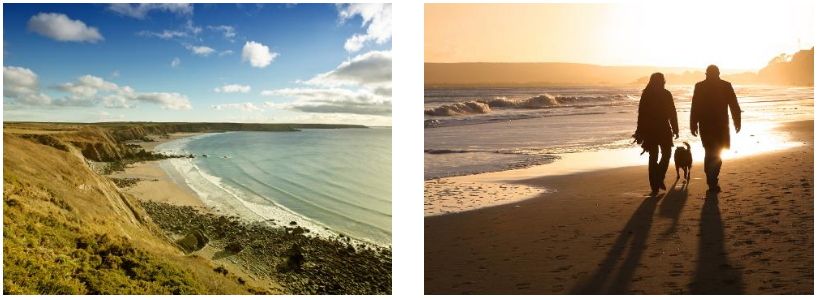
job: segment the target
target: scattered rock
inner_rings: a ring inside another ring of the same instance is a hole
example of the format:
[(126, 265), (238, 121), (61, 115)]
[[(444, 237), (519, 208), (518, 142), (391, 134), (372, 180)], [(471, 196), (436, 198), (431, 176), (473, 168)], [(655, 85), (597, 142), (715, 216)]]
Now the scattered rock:
[[(245, 273), (244, 278), (271, 278), (283, 287), (281, 293), (294, 294), (391, 294), (392, 279), (391, 249), (387, 247), (366, 247), (344, 240), (351, 237), (325, 238), (302, 234), (308, 231), (300, 226), (271, 226), (271, 220), (252, 222), (235, 217), (202, 212), (191, 206), (177, 206), (159, 202), (141, 201), (140, 203), (153, 221), (169, 236), (185, 236), (178, 243), (189, 245), (189, 249), (200, 249), (206, 245), (225, 250), (225, 261), (235, 265)], [(215, 268), (215, 272), (222, 273), (224, 268)]]

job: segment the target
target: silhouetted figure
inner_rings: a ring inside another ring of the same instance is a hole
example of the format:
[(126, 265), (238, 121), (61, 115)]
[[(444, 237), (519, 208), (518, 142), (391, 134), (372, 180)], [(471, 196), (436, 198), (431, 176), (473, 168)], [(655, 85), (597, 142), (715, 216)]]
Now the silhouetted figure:
[(728, 109), (730, 108), (731, 114), (736, 132), (740, 132), (741, 124), (741, 111), (733, 87), (730, 83), (719, 78), (719, 70), (717, 66), (709, 65), (706, 71), (706, 79), (695, 85), (691, 108), (690, 123), (692, 134), (696, 137), (699, 132), (705, 150), (704, 167), (710, 192), (719, 192), (718, 178), (722, 163), (720, 155), (723, 149), (730, 148), (730, 136), (728, 120)]
[[(672, 145), (672, 134), (678, 139), (679, 132), (675, 106), (670, 92), (664, 88), (665, 80), (663, 74), (654, 72), (642, 94), (639, 105), (637, 129), (635, 133), (635, 138), (642, 148), (649, 153), (649, 180), (653, 195), (657, 194), (659, 189), (666, 190), (664, 181), (670, 158)], [(661, 152), (662, 156), (658, 163), (658, 152)]]

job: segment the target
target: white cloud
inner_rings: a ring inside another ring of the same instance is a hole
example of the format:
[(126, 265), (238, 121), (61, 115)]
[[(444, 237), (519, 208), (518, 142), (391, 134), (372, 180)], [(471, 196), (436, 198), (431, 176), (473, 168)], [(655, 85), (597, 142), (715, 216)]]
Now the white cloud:
[(8, 98), (14, 102), (13, 104), (28, 105), (47, 105), (52, 102), (51, 98), (44, 94), (39, 93), (39, 80), (37, 75), (29, 69), (25, 68), (9, 66), (3, 66), (3, 94), (4, 98)]
[(234, 52), (231, 50), (227, 50), (220, 52), (218, 55), (221, 57), (227, 55), (232, 55)]
[(254, 41), (248, 41), (244, 46), (242, 52), (242, 61), (248, 61), (252, 67), (261, 68), (265, 68), (280, 54), (275, 52), (271, 52), (268, 47), (262, 44), (258, 43)]
[(109, 5), (108, 9), (121, 15), (140, 19), (144, 19), (150, 11), (154, 10), (173, 13), (181, 16), (184, 15), (189, 16), (193, 14), (194, 8), (192, 4), (178, 3), (167, 3), (155, 4), (145, 3), (137, 4), (115, 3)]
[(120, 76), (120, 72), (117, 70), (116, 70), (112, 73), (112, 77), (115, 78), (121, 77)]
[(69, 19), (65, 14), (51, 13), (41, 13), (31, 17), (28, 23), (27, 28), (42, 35), (52, 38), (58, 41), (87, 42), (95, 43), (104, 39), (96, 27), (90, 27), (81, 21)]
[(355, 91), (346, 89), (332, 88), (323, 89), (301, 88), (286, 88), (288, 89), (271, 90), (265, 90), (260, 94), (264, 96), (280, 96), (295, 99), (294, 103), (284, 104), (276, 104), (265, 101), (265, 107), (275, 107), (284, 109), (315, 113), (340, 113), (370, 115), (391, 115), (392, 102), (390, 98), (378, 95), (366, 89), (362, 89)]
[(187, 37), (189, 33), (181, 31), (165, 30), (161, 32), (144, 31), (139, 31), (138, 35), (149, 37), (155, 37), (166, 40), (174, 38), (180, 38)]
[(330, 86), (332, 87), (344, 85), (355, 85), (370, 86), (383, 89), (385, 87), (391, 85), (392, 77), (392, 62), (391, 51), (372, 51), (367, 53), (359, 55), (342, 63), (334, 70), (318, 75), (307, 81), (305, 83), (312, 85)]
[(196, 46), (188, 45), (186, 48), (192, 52), (194, 54), (206, 57), (215, 52), (215, 50), (207, 46)]
[(184, 45), (189, 45), (184, 41), (199, 41), (196, 36), (202, 31), (202, 27), (195, 26), (192, 20), (188, 20), (183, 27), (178, 30), (163, 30), (160, 32), (156, 32), (145, 30), (138, 32), (137, 35), (148, 37), (153, 37), (165, 40), (174, 40), (178, 41)]
[(358, 52), (368, 42), (372, 41), (378, 44), (383, 44), (389, 41), (392, 35), (392, 4), (363, 3), (365, 4), (338, 4), (339, 18), (342, 23), (357, 16), (362, 17), (362, 27), (367, 27), (367, 34), (355, 34), (346, 41), (344, 47), (349, 52)]
[(236, 103), (224, 104), (212, 105), (211, 108), (216, 110), (237, 109), (241, 109), (241, 110), (250, 112), (251, 111), (261, 111), (262, 109), (258, 107), (254, 104), (250, 102), (246, 102), (242, 103)]
[(171, 63), (171, 67), (174, 68), (178, 68), (180, 66), (181, 62), (182, 61), (178, 58), (174, 58)]
[(214, 88), (214, 91), (218, 93), (237, 93), (235, 92), (247, 93), (251, 90), (250, 86), (243, 86), (236, 84), (232, 84), (230, 85), (226, 85), (222, 87), (220, 87)]
[(223, 25), (219, 25), (221, 26), (207, 26), (207, 28), (213, 30), (213, 31), (222, 33), (225, 39), (227, 39), (233, 42), (236, 35), (235, 28), (231, 26)]

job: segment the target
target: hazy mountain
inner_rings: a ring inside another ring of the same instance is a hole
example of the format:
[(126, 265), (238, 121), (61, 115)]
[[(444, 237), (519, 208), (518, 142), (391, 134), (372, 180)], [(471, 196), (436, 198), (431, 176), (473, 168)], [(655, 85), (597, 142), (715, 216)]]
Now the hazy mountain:
[[(772, 59), (766, 67), (756, 72), (748, 72), (736, 74), (728, 74), (720, 77), (734, 84), (762, 84), (777, 85), (800, 86), (813, 86), (814, 47), (809, 50), (802, 50), (792, 55), (782, 54)], [(665, 73), (666, 82), (670, 84), (693, 84), (704, 79), (705, 75), (703, 71), (693, 71), (695, 72), (671, 73)], [(649, 76), (642, 76), (634, 83), (645, 84), (648, 80)]]
[(617, 85), (633, 83), (635, 79), (654, 72), (677, 73), (697, 70), (692, 68), (664, 68), (641, 66), (602, 66), (589, 64), (571, 63), (424, 63), (425, 86), (491, 85)]

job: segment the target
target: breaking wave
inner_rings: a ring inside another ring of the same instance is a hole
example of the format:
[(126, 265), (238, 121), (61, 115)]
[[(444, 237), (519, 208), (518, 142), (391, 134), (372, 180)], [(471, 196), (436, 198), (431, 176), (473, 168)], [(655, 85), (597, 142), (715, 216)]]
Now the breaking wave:
[(516, 100), (503, 97), (498, 97), (487, 100), (477, 100), (443, 105), (435, 108), (425, 109), (424, 114), (434, 116), (455, 116), (464, 115), (485, 114), (491, 112), (493, 108), (524, 109), (538, 109), (567, 106), (584, 105), (600, 105), (620, 103), (633, 99), (627, 95), (598, 96), (586, 97), (556, 96), (544, 94), (529, 98)]

